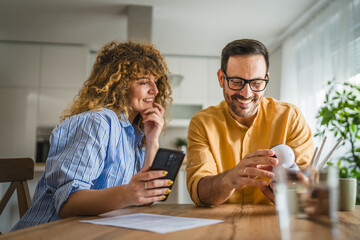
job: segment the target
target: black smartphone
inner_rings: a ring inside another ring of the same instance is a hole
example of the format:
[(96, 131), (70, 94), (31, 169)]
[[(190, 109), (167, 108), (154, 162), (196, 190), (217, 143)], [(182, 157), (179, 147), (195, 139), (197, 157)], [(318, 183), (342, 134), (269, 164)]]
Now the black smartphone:
[[(157, 152), (153, 163), (151, 167), (150, 166), (150, 170), (165, 170), (169, 173), (165, 176), (161, 178), (171, 179), (174, 182), (179, 171), (185, 156), (184, 152), (179, 150), (175, 150), (163, 148), (159, 148)], [(166, 194), (166, 196), (167, 197), (160, 201), (166, 201), (166, 198), (167, 199), (169, 194)], [(168, 187), (171, 189), (173, 185), (172, 185)]]

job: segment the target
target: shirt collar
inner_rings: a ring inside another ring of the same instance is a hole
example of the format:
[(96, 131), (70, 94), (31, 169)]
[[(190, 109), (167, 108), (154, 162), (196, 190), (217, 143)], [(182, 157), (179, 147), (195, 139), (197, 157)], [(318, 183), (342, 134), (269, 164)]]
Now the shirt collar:
[(127, 117), (126, 117), (124, 113), (121, 113), (121, 119), (119, 121), (121, 126), (125, 128), (131, 128), (133, 130), (135, 137), (135, 144), (140, 146), (141, 145), (141, 141), (144, 135), (144, 133), (140, 130), (136, 121), (133, 122), (133, 124), (131, 124)]
[(126, 117), (124, 113), (121, 113), (121, 119), (119, 121), (121, 126), (125, 128), (131, 126), (132, 126), (130, 122), (127, 117)]

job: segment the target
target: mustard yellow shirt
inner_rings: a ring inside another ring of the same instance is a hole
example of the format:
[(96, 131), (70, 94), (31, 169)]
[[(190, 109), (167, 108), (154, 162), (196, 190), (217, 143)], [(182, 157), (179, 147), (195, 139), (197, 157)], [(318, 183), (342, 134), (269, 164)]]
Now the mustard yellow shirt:
[[(258, 110), (257, 115), (252, 124), (249, 128), (237, 122), (229, 113), (227, 104), (224, 100), (218, 105), (202, 110), (193, 116), (190, 123), (188, 131), (188, 149), (187, 156), (188, 162), (186, 167), (187, 175), (187, 187), (191, 197), (196, 205), (205, 205), (200, 202), (197, 189), (199, 180), (206, 176), (216, 175), (224, 171), (234, 168), (244, 156), (258, 149), (269, 149), (278, 144), (285, 144), (290, 146), (294, 151), (297, 165), (303, 169), (308, 165), (311, 159), (314, 149), (310, 128), (306, 123), (303, 116), (298, 108), (291, 104), (278, 101), (272, 98), (264, 98), (261, 103)], [(271, 204), (267, 197), (264, 196), (259, 187), (247, 186), (241, 190), (236, 190), (225, 203), (256, 204)]]

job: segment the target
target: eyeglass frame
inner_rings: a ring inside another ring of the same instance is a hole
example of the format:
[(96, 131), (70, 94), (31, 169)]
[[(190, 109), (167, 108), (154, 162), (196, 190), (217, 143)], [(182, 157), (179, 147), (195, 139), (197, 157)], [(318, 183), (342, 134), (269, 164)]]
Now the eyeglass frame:
[[(249, 80), (239, 77), (227, 77), (224, 71), (222, 70), (221, 70), (223, 74), (223, 78), (224, 77), (226, 81), (227, 79), (229, 89), (236, 91), (242, 90), (245, 86), (247, 84), (249, 84), (250, 89), (254, 92), (261, 92), (265, 90), (269, 81), (269, 77), (267, 73), (265, 76), (265, 79), (253, 79)], [(260, 80), (265, 81), (265, 85), (264, 89), (260, 90), (253, 90), (250, 83), (253, 81), (257, 81), (255, 80)], [(234, 89), (230, 87), (229, 79), (230, 80), (232, 79), (236, 79), (241, 80), (245, 82), (243, 86), (239, 89)]]

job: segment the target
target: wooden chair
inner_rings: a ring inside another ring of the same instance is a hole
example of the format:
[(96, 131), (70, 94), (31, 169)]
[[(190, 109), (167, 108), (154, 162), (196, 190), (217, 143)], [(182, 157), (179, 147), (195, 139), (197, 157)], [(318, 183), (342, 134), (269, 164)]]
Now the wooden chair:
[(29, 208), (31, 204), (31, 200), (28, 187), (27, 180), (33, 179), (34, 173), (34, 161), (30, 158), (4, 158), (0, 160), (0, 182), (11, 182), (0, 202), (0, 216), (9, 201), (16, 188), (17, 193), (20, 219), (24, 215)]

